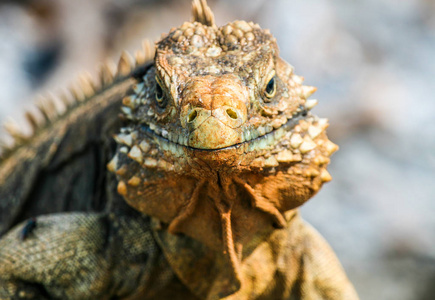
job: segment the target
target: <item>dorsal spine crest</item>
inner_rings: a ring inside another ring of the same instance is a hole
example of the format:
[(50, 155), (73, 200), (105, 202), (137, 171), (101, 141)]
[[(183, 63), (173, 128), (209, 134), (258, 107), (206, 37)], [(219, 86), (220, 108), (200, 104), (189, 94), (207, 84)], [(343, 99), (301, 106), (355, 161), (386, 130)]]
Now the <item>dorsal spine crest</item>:
[(39, 132), (62, 117), (75, 107), (87, 101), (100, 93), (109, 87), (127, 77), (137, 68), (151, 61), (154, 57), (154, 47), (151, 41), (145, 40), (142, 45), (141, 53), (136, 52), (135, 59), (128, 52), (123, 52), (114, 71), (113, 63), (102, 64), (99, 68), (98, 78), (95, 82), (87, 72), (78, 77), (78, 81), (69, 90), (71, 97), (63, 95), (59, 95), (61, 103), (60, 105), (56, 103), (56, 97), (51, 96), (45, 97), (41, 97), (35, 104), (37, 109), (37, 113), (30, 111), (26, 112), (25, 119), (31, 129), (31, 134), (26, 134), (24, 130), (14, 121), (9, 121), (4, 125), (7, 132), (12, 139), (12, 142), (0, 141), (0, 163), (4, 160), (19, 147), (31, 141), (34, 136)]

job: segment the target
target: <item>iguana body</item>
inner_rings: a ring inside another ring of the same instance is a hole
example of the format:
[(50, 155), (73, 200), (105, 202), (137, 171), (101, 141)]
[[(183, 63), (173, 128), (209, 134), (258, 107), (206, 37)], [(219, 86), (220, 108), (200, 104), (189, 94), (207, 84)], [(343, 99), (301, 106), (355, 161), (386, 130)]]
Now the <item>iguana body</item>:
[(0, 299), (335, 299), (358, 299), (329, 246), (314, 230), (301, 221), (296, 209), (317, 192), (323, 183), (331, 179), (325, 168), (337, 147), (326, 138), (327, 121), (309, 114), (315, 102), (307, 99), (316, 89), (301, 85), (301, 78), (293, 74), (293, 69), (278, 56), (278, 48), (272, 35), (255, 24), (237, 21), (218, 28), (214, 23), (213, 16), (204, 1), (194, 1), (194, 21), (175, 28), (157, 44), (155, 60), (150, 60), (150, 49), (138, 54), (135, 64), (126, 55), (122, 55), (115, 80), (108, 71), (103, 72), (101, 89), (84, 81), (85, 100), (72, 104), (62, 116), (50, 115), (51, 109), (41, 108), (49, 123), (41, 128), (33, 115), (28, 118), (37, 130), (31, 138), (22, 138), (13, 129), (21, 144), (5, 155), (0, 166), (0, 232), (5, 233), (0, 241)]

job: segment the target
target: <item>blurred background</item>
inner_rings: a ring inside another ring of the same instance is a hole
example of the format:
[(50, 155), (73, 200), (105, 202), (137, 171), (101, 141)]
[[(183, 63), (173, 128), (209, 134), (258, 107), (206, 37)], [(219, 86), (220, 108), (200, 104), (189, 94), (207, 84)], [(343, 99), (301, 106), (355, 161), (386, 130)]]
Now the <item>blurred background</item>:
[[(405, 1), (383, 0), (322, 0), (209, 0), (219, 26), (238, 18), (256, 22), (264, 28), (269, 28), (277, 38), (282, 57), (295, 67), (296, 73), (305, 77), (305, 83), (319, 88), (314, 97), (321, 101), (314, 111), (318, 116), (330, 118), (329, 135), (341, 148), (334, 156), (329, 170), (335, 179), (301, 209), (303, 216), (321, 232), (334, 248), (362, 299), (429, 300), (435, 297), (435, 0), (409, 0)], [(140, 48), (142, 38), (158, 39), (162, 33), (190, 19), (190, 0), (141, 0), (15, 0), (0, 2), (0, 122), (9, 115), (22, 122), (22, 114), (38, 94), (57, 93), (75, 79), (80, 72), (87, 69), (92, 75), (98, 63), (110, 59), (117, 59), (124, 48), (130, 51)]]

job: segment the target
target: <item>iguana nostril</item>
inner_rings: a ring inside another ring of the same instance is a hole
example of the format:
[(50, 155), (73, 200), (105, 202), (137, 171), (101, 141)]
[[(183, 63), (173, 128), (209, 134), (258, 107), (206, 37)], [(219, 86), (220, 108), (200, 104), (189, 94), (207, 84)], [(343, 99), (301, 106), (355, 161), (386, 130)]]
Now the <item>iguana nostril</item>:
[(189, 123), (193, 122), (196, 118), (198, 114), (196, 110), (194, 110), (189, 114), (188, 119), (188, 123)]
[(232, 110), (234, 109), (228, 108), (226, 111), (226, 112), (230, 118), (234, 119), (238, 119), (238, 115), (237, 115), (236, 111)]

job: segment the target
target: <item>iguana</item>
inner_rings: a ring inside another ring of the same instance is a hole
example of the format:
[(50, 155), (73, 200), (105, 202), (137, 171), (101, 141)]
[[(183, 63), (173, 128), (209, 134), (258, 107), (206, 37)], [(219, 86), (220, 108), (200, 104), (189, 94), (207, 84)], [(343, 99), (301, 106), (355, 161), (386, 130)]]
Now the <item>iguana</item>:
[(153, 46), (149, 44), (133, 58), (125, 52), (121, 57), (115, 75), (108, 66), (102, 68), (99, 85), (84, 78), (80, 90), (73, 90), (74, 101), (64, 100), (65, 110), (61, 114), (51, 100), (39, 103), (40, 115), (28, 113), (27, 117), (35, 133), (26, 137), (11, 126), (8, 131), (16, 138), (15, 146), (4, 150), (0, 165), (0, 299), (354, 299), (358, 298), (331, 249), (315, 230), (301, 220), (297, 208), (314, 195), (331, 177), (326, 169), (331, 155), (338, 147), (326, 137), (327, 120), (316, 117), (310, 111), (318, 101), (307, 98), (317, 89), (302, 84), (303, 78), (294, 74), (292, 67), (280, 58), (276, 41), (270, 32), (251, 22), (237, 21), (218, 27), (205, 0), (193, 0), (193, 20), (173, 29)]

